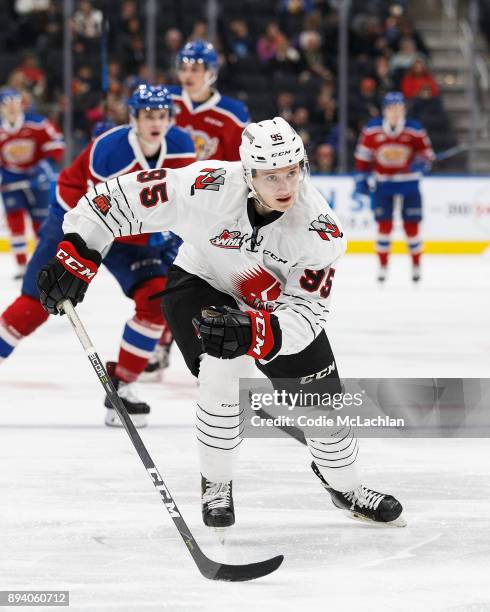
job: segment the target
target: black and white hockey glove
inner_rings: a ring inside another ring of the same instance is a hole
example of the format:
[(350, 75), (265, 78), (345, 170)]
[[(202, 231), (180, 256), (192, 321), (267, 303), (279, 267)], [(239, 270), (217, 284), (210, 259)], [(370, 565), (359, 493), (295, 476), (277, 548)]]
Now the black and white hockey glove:
[(40, 300), (43, 307), (51, 314), (58, 314), (57, 305), (62, 301), (69, 298), (74, 306), (83, 301), (89, 283), (95, 276), (101, 263), (101, 255), (96, 251), (88, 248), (84, 240), (77, 234), (67, 234), (59, 245), (56, 255), (38, 272), (37, 283), (40, 294)]
[(204, 351), (215, 358), (232, 359), (246, 354), (256, 359), (271, 359), (280, 349), (282, 341), (282, 335), (277, 316), (262, 310), (245, 312), (225, 306), (217, 307), (212, 306), (203, 309), (200, 316), (194, 317), (192, 321), (198, 336), (201, 340)]

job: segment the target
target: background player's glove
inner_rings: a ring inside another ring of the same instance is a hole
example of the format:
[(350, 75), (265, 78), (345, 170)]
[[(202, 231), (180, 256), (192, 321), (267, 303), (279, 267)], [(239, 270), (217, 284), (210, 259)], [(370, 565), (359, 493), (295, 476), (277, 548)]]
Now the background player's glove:
[(56, 172), (54, 162), (46, 159), (40, 162), (29, 176), (29, 185), (32, 190), (49, 190), (52, 182), (56, 179)]
[(197, 335), (201, 339), (204, 351), (215, 358), (232, 359), (246, 354), (256, 359), (272, 358), (280, 349), (282, 341), (282, 335), (278, 320), (276, 316), (265, 311), (249, 311), (245, 312), (225, 306), (215, 307), (211, 306), (203, 309), (200, 316), (193, 318), (193, 322)]
[(83, 239), (78, 234), (67, 234), (58, 246), (57, 254), (38, 272), (37, 283), (40, 294), (40, 301), (44, 308), (51, 314), (58, 314), (57, 304), (66, 299), (70, 299), (74, 305), (82, 302), (89, 283), (96, 274), (102, 259), (100, 254), (96, 251), (88, 248)]
[(429, 173), (431, 169), (432, 165), (430, 161), (424, 157), (418, 156), (414, 158), (414, 159), (409, 169), (413, 172), (420, 172), (425, 175)]
[(355, 176), (355, 184), (354, 195), (369, 196), (371, 195), (371, 191), (369, 185), (367, 175), (362, 174)]

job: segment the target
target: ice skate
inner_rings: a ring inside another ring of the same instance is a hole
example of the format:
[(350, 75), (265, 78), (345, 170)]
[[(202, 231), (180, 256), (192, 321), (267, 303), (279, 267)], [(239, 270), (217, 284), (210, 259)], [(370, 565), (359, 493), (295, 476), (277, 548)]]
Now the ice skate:
[(13, 277), (13, 280), (21, 280), (23, 279), (27, 269), (27, 265), (25, 265), (19, 264)]
[[(117, 378), (114, 373), (116, 365), (115, 362), (107, 362), (106, 367), (109, 375), (124, 405), (136, 428), (146, 427), (147, 423), (147, 416), (150, 411), (150, 406), (139, 399), (135, 393), (134, 383), (126, 383)], [(107, 409), (105, 420), (106, 426), (119, 427), (123, 426), (116, 412), (113, 408), (107, 396), (106, 396), (104, 404)]]
[(421, 279), (421, 269), (420, 265), (413, 265), (412, 270), (412, 280), (414, 283), (418, 283)]
[(235, 521), (234, 507), (232, 491), (232, 481), (224, 482), (221, 483), (208, 481), (204, 476), (201, 476), (201, 489), (202, 513), (203, 521), (206, 526), (222, 529), (234, 525)]
[(377, 492), (362, 485), (353, 491), (343, 493), (334, 489), (327, 483), (316, 464), (313, 461), (311, 465), (313, 471), (320, 480), (323, 486), (329, 493), (333, 502), (336, 507), (346, 511), (349, 517), (358, 520), (374, 523), (384, 524), (390, 526), (402, 527), (406, 526), (406, 522), (404, 518), (400, 516), (403, 509), (400, 503), (392, 496)]
[(383, 283), (386, 281), (388, 269), (387, 266), (380, 266), (378, 270), (377, 279), (378, 283)]
[(163, 371), (168, 368), (169, 364), (170, 344), (164, 345), (157, 344), (156, 348), (145, 369), (139, 377), (139, 382), (161, 382), (163, 375)]

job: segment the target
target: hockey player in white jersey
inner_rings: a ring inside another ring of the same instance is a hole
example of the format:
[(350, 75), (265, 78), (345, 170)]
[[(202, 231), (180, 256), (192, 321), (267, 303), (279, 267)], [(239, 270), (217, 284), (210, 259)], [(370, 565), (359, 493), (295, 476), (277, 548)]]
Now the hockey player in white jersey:
[[(180, 169), (159, 169), (128, 174), (90, 192), (64, 217), (64, 236), (56, 256), (41, 270), (38, 280), (42, 304), (55, 315), (58, 304), (66, 298), (78, 305), (100, 266), (101, 255), (116, 236), (170, 230), (182, 237), (184, 243), (170, 271), (162, 307), (175, 339), (191, 372), (200, 380), (196, 425), (200, 458), (203, 520), (207, 526), (226, 527), (235, 523), (232, 488), (241, 437), (243, 415), (239, 408), (239, 377), (253, 377), (256, 366), (276, 385), (278, 379), (289, 379), (294, 389), (299, 389), (307, 376), (311, 393), (341, 388), (336, 363), (325, 331), (335, 262), (345, 252), (346, 244), (338, 219), (309, 179), (304, 146), (298, 134), (281, 117), (251, 124), (243, 132), (240, 150), (241, 162), (201, 161)], [(358, 442), (350, 426), (327, 437), (306, 440), (313, 459), (312, 468), (336, 505), (363, 519), (394, 524), (403, 508), (393, 496), (370, 490), (362, 484), (358, 462)], [(102, 191), (108, 203), (103, 212), (95, 204)], [(328, 371), (327, 377), (313, 376)]]

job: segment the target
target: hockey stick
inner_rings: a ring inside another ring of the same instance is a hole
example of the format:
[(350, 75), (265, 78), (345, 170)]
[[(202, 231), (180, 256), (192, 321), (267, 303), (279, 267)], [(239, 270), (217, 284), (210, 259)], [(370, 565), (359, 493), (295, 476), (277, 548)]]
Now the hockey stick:
[(268, 575), (277, 569), (285, 558), (281, 555), (260, 562), (241, 565), (233, 565), (215, 562), (209, 558), (203, 553), (185, 522), (174, 500), (146, 448), (101, 361), (75, 309), (70, 300), (65, 300), (58, 305), (59, 311), (66, 314), (90, 362), (133, 444), (159, 495), (199, 570), (204, 577), (212, 580), (233, 581), (246, 581)]
[(30, 182), (28, 181), (16, 181), (18, 182), (7, 183), (3, 185), (0, 186), (0, 192), (4, 193), (19, 190), (25, 190), (30, 188)]

